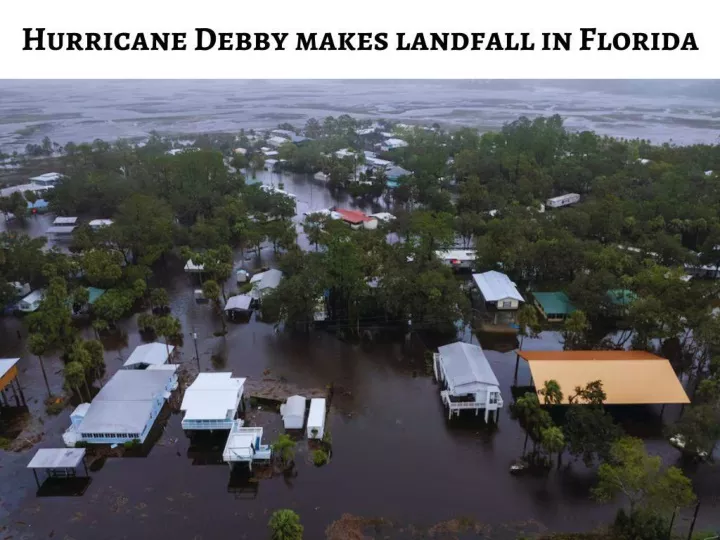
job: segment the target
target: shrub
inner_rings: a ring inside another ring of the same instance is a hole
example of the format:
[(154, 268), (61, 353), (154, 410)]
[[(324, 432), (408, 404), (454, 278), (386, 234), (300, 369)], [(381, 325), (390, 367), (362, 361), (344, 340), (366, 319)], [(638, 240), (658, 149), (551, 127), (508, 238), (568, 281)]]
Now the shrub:
[(321, 449), (317, 449), (313, 451), (313, 462), (315, 466), (322, 466), (328, 463), (329, 459), (328, 453)]
[(238, 290), (239, 294), (245, 294), (251, 291), (253, 287), (253, 283), (248, 282), (241, 285)]
[(89, 446), (87, 441), (79, 441), (75, 443), (74, 447), (77, 448), (86, 448)]
[(296, 512), (288, 509), (276, 510), (272, 515), (269, 521), (268, 525), (271, 531), (271, 536), (272, 540), (302, 540), (303, 536), (304, 528), (301, 524), (299, 516)]
[(66, 400), (62, 397), (50, 397), (45, 400), (46, 413), (51, 416), (55, 416), (64, 410), (67, 404)]
[(7, 438), (3, 437), (0, 437), (0, 449), (4, 450), (8, 450), (10, 446), (11, 442), (11, 440)]

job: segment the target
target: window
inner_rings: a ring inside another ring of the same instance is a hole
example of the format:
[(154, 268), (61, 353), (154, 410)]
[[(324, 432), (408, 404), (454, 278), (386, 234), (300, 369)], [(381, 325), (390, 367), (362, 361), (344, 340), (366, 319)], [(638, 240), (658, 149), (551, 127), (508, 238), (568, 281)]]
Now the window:
[(508, 300), (503, 300), (501, 303), (501, 307), (504, 308), (511, 308), (512, 306), (512, 301)]
[(498, 395), (496, 392), (492, 392), (490, 393), (489, 402), (491, 404), (497, 404), (498, 400)]

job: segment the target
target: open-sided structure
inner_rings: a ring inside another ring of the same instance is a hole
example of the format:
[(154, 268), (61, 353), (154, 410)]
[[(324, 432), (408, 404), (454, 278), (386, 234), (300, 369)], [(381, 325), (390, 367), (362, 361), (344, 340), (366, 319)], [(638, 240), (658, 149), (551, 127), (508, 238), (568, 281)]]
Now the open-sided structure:
[(85, 475), (88, 476), (87, 466), (84, 461), (86, 450), (83, 448), (63, 448), (59, 449), (39, 449), (26, 468), (32, 469), (37, 486), (40, 488), (40, 483), (36, 471), (39, 469), (46, 470), (48, 477), (55, 478), (71, 478), (76, 476), (77, 468), (82, 462), (85, 469)]
[(598, 380), (602, 382), (603, 389), (606, 394), (605, 404), (612, 405), (645, 404), (683, 404), (691, 402), (668, 360), (644, 351), (633, 351), (591, 350), (589, 351), (519, 351), (519, 356), (528, 362), (535, 387), (540, 390), (546, 381), (555, 380), (563, 391), (565, 403), (577, 387), (584, 387), (587, 383)]
[(125, 362), (122, 369), (147, 369), (149, 366), (166, 364), (176, 347), (157, 342), (139, 345)]

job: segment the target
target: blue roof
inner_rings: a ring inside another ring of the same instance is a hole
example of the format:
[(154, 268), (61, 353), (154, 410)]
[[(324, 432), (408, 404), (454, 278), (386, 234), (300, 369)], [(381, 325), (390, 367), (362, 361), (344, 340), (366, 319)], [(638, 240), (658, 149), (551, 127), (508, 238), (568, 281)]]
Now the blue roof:
[(39, 199), (34, 203), (32, 203), (28, 202), (27, 205), (28, 209), (32, 210), (33, 209), (40, 209), (47, 208), (48, 206), (48, 202), (43, 199)]

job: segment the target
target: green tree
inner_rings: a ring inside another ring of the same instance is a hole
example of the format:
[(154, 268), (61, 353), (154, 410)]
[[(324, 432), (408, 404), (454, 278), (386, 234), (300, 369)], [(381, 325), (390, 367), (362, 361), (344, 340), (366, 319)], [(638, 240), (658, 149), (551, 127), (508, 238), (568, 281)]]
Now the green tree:
[(320, 213), (310, 213), (305, 218), (303, 225), (303, 229), (311, 245), (314, 245), (316, 250), (317, 250), (323, 234), (328, 217)]
[(109, 288), (115, 286), (122, 276), (122, 255), (116, 250), (92, 249), (83, 253), (81, 259), (81, 267), (84, 272), (85, 277), (91, 285), (105, 288)]
[(165, 315), (167, 316), (158, 317), (155, 324), (155, 330), (158, 336), (163, 337), (165, 342), (168, 356), (170, 356), (169, 341), (173, 339), (181, 334), (182, 328), (180, 321), (176, 318), (170, 315)]
[(213, 280), (204, 281), (202, 288), (204, 297), (211, 301), (214, 308), (221, 321), (223, 335), (225, 335), (227, 331), (226, 323), (225, 321), (224, 306), (220, 296), (221, 293), (219, 285)]
[(549, 380), (544, 382), (543, 387), (538, 390), (538, 394), (543, 397), (543, 403), (546, 405), (559, 405), (563, 403), (563, 393), (560, 386), (556, 380)]
[(269, 521), (268, 525), (271, 531), (271, 536), (272, 540), (302, 540), (304, 529), (300, 522), (300, 518), (296, 512), (288, 509), (276, 510), (272, 515)]
[(291, 466), (294, 459), (296, 443), (286, 434), (280, 434), (277, 439), (272, 445), (272, 451), (280, 456), (281, 463), (285, 467)]
[(42, 373), (49, 397), (53, 395), (49, 384), (42, 356), (47, 352), (47, 342), (42, 334), (35, 333), (28, 336), (28, 348), (32, 355), (37, 356), (40, 364)]
[(662, 468), (662, 459), (658, 456), (649, 456), (641, 439), (623, 436), (612, 445), (608, 462), (601, 465), (598, 471), (598, 484), (592, 491), (594, 498), (602, 502), (611, 500), (620, 494), (624, 497), (631, 515), (638, 509), (655, 512), (671, 512), (675, 509), (689, 506), (695, 499), (690, 480), (676, 467)]
[(106, 321), (113, 329), (118, 320), (130, 312), (133, 304), (133, 296), (124, 290), (116, 289), (108, 291), (97, 300), (93, 307), (93, 311), (96, 316)]
[(149, 333), (151, 332), (155, 332), (156, 322), (156, 317), (149, 313), (141, 313), (137, 319), (138, 328), (140, 332), (145, 332)]
[(552, 420), (549, 414), (540, 405), (537, 395), (533, 392), (528, 392), (519, 398), (511, 407), (511, 415), (518, 420), (526, 433), (523, 449), (523, 456), (526, 452), (528, 437), (533, 441), (533, 454), (534, 456), (537, 444), (541, 443), (543, 430), (552, 427)]
[(587, 334), (590, 329), (590, 325), (584, 312), (577, 310), (570, 314), (565, 320), (563, 327), (564, 349), (567, 350), (580, 349), (584, 347), (587, 340)]
[[(85, 377), (85, 368), (78, 362), (70, 362), (65, 365), (64, 372), (64, 376), (65, 386), (70, 390), (75, 392), (81, 400), (85, 399), (81, 391), (82, 386), (87, 384)], [(87, 399), (91, 399), (90, 394)]]
[(157, 310), (163, 310), (169, 306), (169, 296), (167, 292), (164, 288), (156, 288), (151, 290), (150, 295), (150, 299), (152, 307)]
[(556, 426), (549, 426), (542, 429), (540, 433), (540, 446), (550, 455), (557, 453), (557, 467), (560, 468), (561, 464), (561, 459), (565, 446), (565, 439), (562, 429)]

